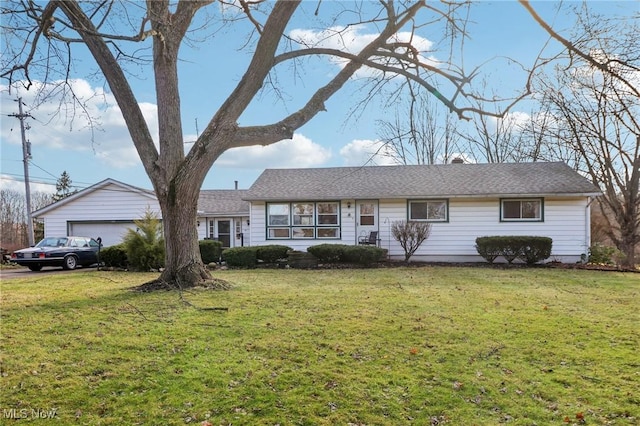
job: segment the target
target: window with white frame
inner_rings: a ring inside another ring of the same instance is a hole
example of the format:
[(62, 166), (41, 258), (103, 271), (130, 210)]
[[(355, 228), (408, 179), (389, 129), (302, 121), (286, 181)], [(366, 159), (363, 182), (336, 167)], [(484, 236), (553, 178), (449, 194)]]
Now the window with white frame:
[(535, 198), (530, 199), (502, 199), (500, 207), (501, 214), (500, 219), (502, 221), (543, 221), (543, 199)]
[(267, 239), (331, 239), (340, 238), (340, 207), (339, 202), (296, 202), (292, 203), (267, 203)]
[(416, 221), (443, 222), (448, 222), (448, 200), (444, 199), (440, 199), (438, 200), (410, 200), (408, 204), (409, 215), (408, 213), (409, 220)]

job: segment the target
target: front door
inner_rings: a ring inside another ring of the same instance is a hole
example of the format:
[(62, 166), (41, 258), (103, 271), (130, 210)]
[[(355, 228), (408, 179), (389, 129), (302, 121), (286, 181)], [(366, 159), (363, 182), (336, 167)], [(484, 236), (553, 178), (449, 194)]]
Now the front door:
[(378, 200), (356, 200), (356, 230), (358, 239), (362, 237), (367, 237), (371, 231), (378, 231)]
[(218, 240), (222, 243), (222, 248), (231, 248), (231, 234), (232, 236), (231, 220), (217, 220), (217, 236)]

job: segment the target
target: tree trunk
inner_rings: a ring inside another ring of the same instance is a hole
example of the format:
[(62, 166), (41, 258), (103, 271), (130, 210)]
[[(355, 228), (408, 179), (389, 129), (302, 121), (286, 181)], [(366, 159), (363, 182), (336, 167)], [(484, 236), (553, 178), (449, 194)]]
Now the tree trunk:
[(200, 187), (194, 185), (192, 189), (180, 191), (173, 195), (169, 194), (159, 198), (160, 205), (162, 212), (164, 236), (165, 240), (165, 268), (159, 279), (174, 288), (185, 288), (200, 284), (212, 278), (202, 262), (199, 248), (196, 225), (197, 209), (197, 195)]

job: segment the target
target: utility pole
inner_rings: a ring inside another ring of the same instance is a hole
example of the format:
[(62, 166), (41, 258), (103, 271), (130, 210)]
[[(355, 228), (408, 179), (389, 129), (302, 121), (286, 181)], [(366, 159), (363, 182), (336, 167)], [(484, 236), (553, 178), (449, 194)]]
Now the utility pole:
[(31, 144), (26, 139), (26, 130), (24, 120), (27, 118), (34, 118), (29, 114), (23, 112), (22, 104), (23, 105), (21, 98), (17, 99), (19, 107), (19, 114), (10, 114), (8, 115), (19, 119), (20, 123), (22, 142), (24, 173), (24, 178), (26, 198), (27, 221), (28, 237), (29, 246), (33, 246), (35, 244), (34, 239), (33, 220), (31, 210), (31, 200), (29, 174), (29, 160), (31, 157)]

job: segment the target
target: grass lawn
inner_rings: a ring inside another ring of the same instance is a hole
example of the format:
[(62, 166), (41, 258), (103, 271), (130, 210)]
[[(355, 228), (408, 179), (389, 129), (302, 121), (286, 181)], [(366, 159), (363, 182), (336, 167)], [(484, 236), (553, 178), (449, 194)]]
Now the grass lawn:
[[(128, 290), (156, 275), (95, 271), (66, 274), (30, 274), (28, 279), (5, 280), (1, 286), (0, 393), (1, 423), (19, 416), (31, 420), (55, 413), (58, 424), (169, 425), (195, 424), (228, 425), (491, 425), (608, 424), (623, 425), (640, 424), (640, 278), (639, 274), (577, 270), (424, 267), (359, 270), (264, 270), (215, 272), (217, 276), (233, 283), (233, 290), (223, 292), (208, 291), (139, 293)], [(222, 307), (229, 311), (198, 309)]]

